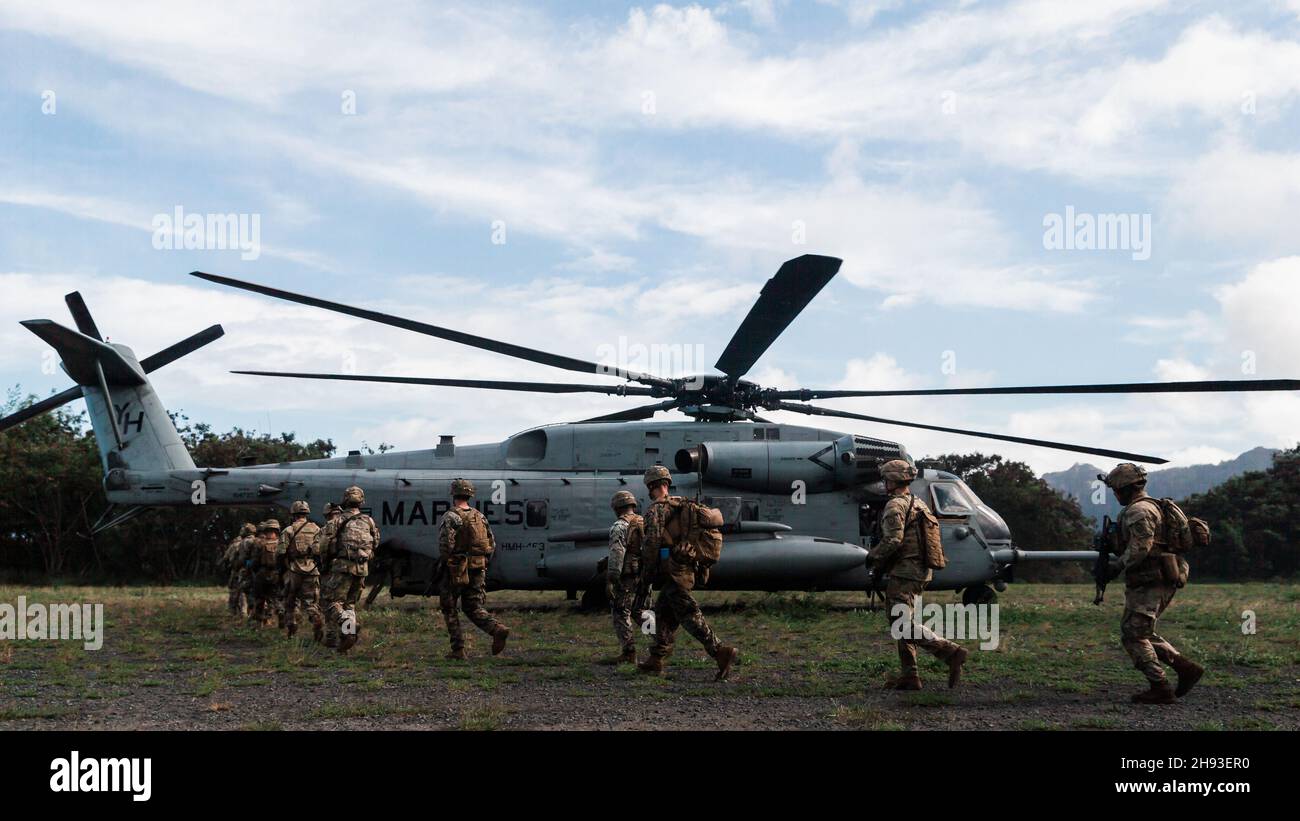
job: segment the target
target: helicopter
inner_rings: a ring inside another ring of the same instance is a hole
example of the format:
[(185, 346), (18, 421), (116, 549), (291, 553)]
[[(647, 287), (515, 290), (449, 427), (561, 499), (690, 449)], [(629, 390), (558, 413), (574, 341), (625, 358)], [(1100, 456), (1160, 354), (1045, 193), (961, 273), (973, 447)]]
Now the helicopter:
[[(92, 530), (99, 533), (152, 507), (196, 504), (285, 507), (300, 499), (319, 505), (339, 499), (347, 486), (360, 485), (383, 536), (379, 551), (403, 567), (390, 588), (393, 595), (430, 595), (439, 519), (450, 506), (449, 483), (454, 478), (469, 478), (479, 489), (473, 503), (486, 515), (498, 542), (487, 576), (488, 589), (557, 590), (594, 607), (604, 599), (603, 576), (599, 571), (612, 518), (608, 501), (616, 490), (631, 490), (645, 509), (650, 502), (640, 476), (652, 464), (671, 467), (674, 494), (693, 496), (723, 512), (726, 550), (706, 589), (778, 591), (869, 591), (875, 582), (866, 562), (875, 516), (887, 498), (879, 466), (890, 459), (914, 460), (900, 443), (850, 432), (772, 422), (761, 414), (776, 411), (944, 432), (1145, 463), (1166, 463), (1158, 456), (871, 416), (809, 403), (847, 397), (1276, 391), (1300, 389), (1300, 380), (1228, 380), (904, 390), (767, 389), (743, 377), (839, 270), (841, 259), (805, 254), (785, 262), (768, 282), (714, 365), (719, 373), (670, 378), (562, 355), (312, 296), (199, 271), (190, 274), (208, 282), (363, 319), (554, 368), (620, 380), (616, 383), (569, 383), (243, 370), (234, 373), (263, 378), (330, 380), (540, 393), (592, 393), (657, 400), (581, 421), (538, 426), (491, 444), (460, 445), (448, 434), (434, 448), (239, 467), (197, 467), (147, 375), (223, 336), (217, 324), (140, 361), (128, 346), (105, 342), (79, 292), (65, 296), (76, 331), (44, 318), (21, 323), (57, 352), (74, 386), (0, 420), (0, 431), (84, 397), (101, 454), (108, 508)], [(953, 473), (923, 467), (910, 487), (939, 518), (947, 566), (936, 572), (929, 589), (960, 591), (965, 603), (993, 602), (1022, 562), (1095, 561), (1096, 551), (1026, 551), (1017, 548), (1006, 522)], [(679, 410), (689, 421), (654, 420), (656, 413)]]

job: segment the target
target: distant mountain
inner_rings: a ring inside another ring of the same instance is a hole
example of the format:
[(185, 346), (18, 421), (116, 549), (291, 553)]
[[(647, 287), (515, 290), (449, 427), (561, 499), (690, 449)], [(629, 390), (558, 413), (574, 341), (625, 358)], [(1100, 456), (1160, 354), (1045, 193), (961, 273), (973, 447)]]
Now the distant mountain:
[[(1233, 477), (1249, 471), (1262, 471), (1271, 468), (1277, 449), (1258, 447), (1241, 454), (1236, 458), (1214, 465), (1206, 464), (1149, 471), (1147, 493), (1152, 496), (1181, 500), (1194, 493), (1202, 493)], [(1067, 470), (1043, 474), (1041, 478), (1051, 487), (1063, 495), (1077, 499), (1084, 514), (1099, 524), (1104, 515), (1116, 516), (1121, 507), (1110, 491), (1105, 494), (1105, 504), (1099, 505), (1093, 503), (1094, 485), (1097, 476), (1102, 470), (1090, 464), (1076, 464)]]

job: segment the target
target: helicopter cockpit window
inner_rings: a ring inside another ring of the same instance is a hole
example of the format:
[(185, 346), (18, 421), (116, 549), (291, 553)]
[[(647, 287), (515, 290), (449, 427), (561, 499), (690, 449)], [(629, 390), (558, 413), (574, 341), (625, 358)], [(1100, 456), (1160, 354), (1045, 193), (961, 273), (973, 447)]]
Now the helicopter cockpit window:
[(932, 483), (931, 490), (936, 514), (942, 516), (969, 516), (972, 512), (972, 508), (956, 484), (950, 483)]
[(538, 500), (534, 501), (528, 501), (526, 505), (526, 526), (530, 528), (543, 528), (547, 526), (548, 510), (548, 503), (543, 500)]

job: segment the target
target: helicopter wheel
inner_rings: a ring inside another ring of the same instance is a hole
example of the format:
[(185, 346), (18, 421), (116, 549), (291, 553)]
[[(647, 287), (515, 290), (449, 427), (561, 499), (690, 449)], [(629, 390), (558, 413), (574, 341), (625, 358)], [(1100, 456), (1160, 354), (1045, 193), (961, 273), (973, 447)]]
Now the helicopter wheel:
[(964, 605), (979, 604), (992, 604), (997, 602), (997, 593), (989, 586), (983, 585), (964, 588), (962, 595), (962, 601)]
[(610, 605), (603, 586), (591, 586), (584, 590), (581, 597), (580, 607), (584, 611), (594, 612), (608, 609)]

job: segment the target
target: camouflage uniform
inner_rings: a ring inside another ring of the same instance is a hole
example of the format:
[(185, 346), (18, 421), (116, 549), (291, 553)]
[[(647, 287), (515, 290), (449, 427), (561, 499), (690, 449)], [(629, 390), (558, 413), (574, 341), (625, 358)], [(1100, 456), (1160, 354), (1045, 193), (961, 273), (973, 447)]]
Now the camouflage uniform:
[(315, 638), (319, 641), (323, 636), (323, 620), (319, 604), (320, 590), (320, 571), (317, 563), (319, 546), (316, 539), (321, 528), (308, 519), (309, 509), (306, 502), (294, 502), (295, 521), (281, 534), (279, 550), (284, 557), (285, 567), (285, 623), (290, 638), (297, 632), (297, 609), (301, 605), (314, 629)]
[[(446, 575), (440, 594), (440, 605), (450, 640), (452, 658), (464, 658), (464, 637), (457, 610), (458, 600), (465, 615), (480, 629), (494, 638), (493, 655), (500, 653), (510, 630), (493, 618), (486, 608), (486, 565), (495, 548), (495, 539), (485, 517), (476, 509), (467, 505), (463, 507), (455, 506), (444, 515), (439, 526), (439, 547), (441, 560), (446, 564)], [(453, 483), (453, 496), (466, 499), (473, 494), (473, 486), (463, 479)]]
[[(1127, 496), (1127, 503), (1120, 515), (1119, 542), (1122, 552), (1111, 570), (1125, 575), (1125, 604), (1121, 624), (1122, 645), (1136, 667), (1148, 681), (1149, 690), (1133, 695), (1132, 701), (1140, 703), (1167, 704), (1186, 694), (1202, 677), (1204, 668), (1179, 653), (1170, 643), (1155, 632), (1157, 621), (1172, 601), (1177, 589), (1186, 581), (1188, 567), (1184, 557), (1166, 549), (1164, 513), (1159, 502), (1145, 494), (1146, 472), (1139, 465), (1122, 463), (1101, 479), (1119, 495)], [(1178, 675), (1177, 690), (1168, 683), (1162, 663), (1172, 666)]]
[[(660, 673), (674, 650), (676, 631), (680, 626), (700, 642), (706, 651), (720, 666), (715, 680), (726, 679), (738, 654), (736, 648), (722, 644), (708, 624), (691, 592), (695, 583), (695, 567), (678, 564), (672, 557), (662, 558), (661, 553), (670, 548), (676, 535), (671, 530), (671, 502), (680, 502), (681, 497), (670, 497), (666, 494), (653, 502), (644, 520), (640, 585), (659, 584), (660, 591), (654, 605), (655, 632), (648, 659), (637, 667), (643, 672)], [(672, 482), (667, 468), (656, 465), (646, 470), (645, 485), (653, 490), (657, 484)]]
[(339, 652), (345, 652), (355, 645), (359, 637), (360, 626), (356, 616), (356, 605), (360, 599), (368, 569), (368, 563), (380, 541), (380, 533), (374, 520), (359, 509), (364, 502), (364, 494), (359, 487), (352, 486), (345, 491), (343, 502), (343, 512), (322, 531), (322, 554), (328, 553), (331, 557), (329, 574), (322, 584), (322, 597), (327, 603), (327, 633), (337, 636)]
[[(317, 556), (317, 564), (323, 575), (323, 580), (328, 578), (333, 562), (334, 539), (342, 508), (331, 502), (325, 505), (325, 523), (314, 538), (313, 551)], [(324, 644), (328, 647), (336, 648), (338, 644), (338, 635), (331, 620), (327, 618), (324, 621)]]
[[(886, 611), (892, 621), (898, 618), (896, 607), (904, 608), (903, 618), (913, 621), (911, 627), (913, 639), (898, 638), (897, 646), (902, 672), (899, 682), (919, 682), (916, 648), (921, 647), (943, 661), (966, 655), (962, 647), (939, 636), (912, 617), (916, 600), (932, 577), (932, 571), (926, 566), (915, 523), (920, 516), (930, 517), (934, 526), (938, 526), (925, 502), (909, 493), (889, 497), (881, 513), (881, 539), (868, 554), (874, 571), (878, 573), (888, 571), (889, 578), (885, 593)], [(909, 504), (912, 512), (908, 517)]]
[(240, 533), (229, 543), (222, 556), (222, 564), (229, 570), (228, 587), (228, 609), (231, 615), (246, 616), (248, 611), (248, 600), (245, 594), (243, 579), (245, 569), (240, 555), (245, 538), (256, 534), (256, 527), (251, 523), (245, 523), (242, 527)]
[(1158, 503), (1141, 491), (1123, 510), (1120, 517), (1120, 543), (1124, 549), (1119, 562), (1125, 576), (1125, 604), (1121, 624), (1122, 645), (1138, 670), (1154, 685), (1166, 683), (1166, 676), (1161, 662), (1174, 665), (1179, 656), (1177, 650), (1165, 639), (1155, 633), (1156, 622), (1172, 601), (1178, 587), (1165, 580), (1160, 568), (1163, 543), (1159, 537), (1163, 532), (1162, 514)]
[(258, 557), (260, 542), (255, 525), (253, 534), (245, 537), (241, 540), (236, 557), (236, 562), (238, 566), (238, 581), (240, 594), (244, 602), (243, 612), (251, 616), (254, 606), (254, 585), (255, 563)]
[[(626, 504), (617, 505), (625, 509), (610, 529), (606, 576), (614, 630), (622, 652), (622, 660), (635, 660), (636, 649), (635, 640), (637, 625), (632, 612), (637, 591), (641, 549), (645, 525), (644, 519)], [(625, 491), (620, 491), (631, 498), (631, 504), (635, 505), (635, 498)], [(622, 500), (616, 495), (614, 504)]]
[(280, 583), (279, 575), (276, 564), (280, 525), (274, 518), (261, 522), (251, 552), (252, 589), (254, 605), (249, 617), (251, 621), (269, 626), (278, 613), (277, 605)]

